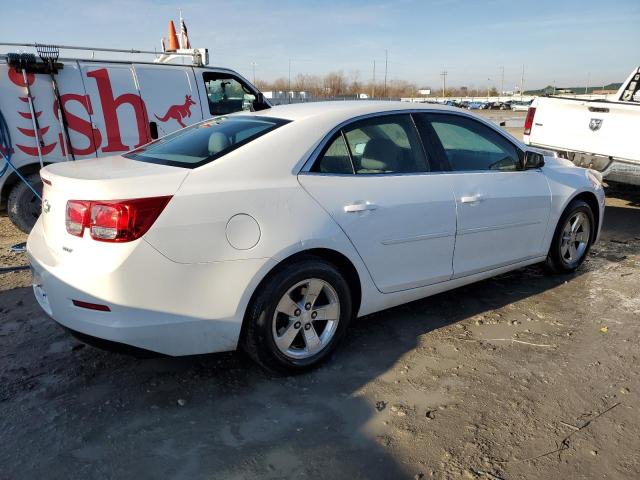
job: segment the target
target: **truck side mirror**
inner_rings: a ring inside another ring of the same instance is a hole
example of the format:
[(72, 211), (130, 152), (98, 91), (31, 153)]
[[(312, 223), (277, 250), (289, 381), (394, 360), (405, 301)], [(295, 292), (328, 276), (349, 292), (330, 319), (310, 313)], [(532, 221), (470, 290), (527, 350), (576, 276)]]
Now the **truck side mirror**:
[(545, 163), (543, 155), (537, 152), (531, 151), (526, 151), (524, 158), (524, 170), (531, 169), (535, 169), (543, 167)]
[(264, 96), (262, 92), (258, 92), (254, 101), (254, 110), (257, 111), (264, 110), (270, 108), (270, 105), (266, 103)]

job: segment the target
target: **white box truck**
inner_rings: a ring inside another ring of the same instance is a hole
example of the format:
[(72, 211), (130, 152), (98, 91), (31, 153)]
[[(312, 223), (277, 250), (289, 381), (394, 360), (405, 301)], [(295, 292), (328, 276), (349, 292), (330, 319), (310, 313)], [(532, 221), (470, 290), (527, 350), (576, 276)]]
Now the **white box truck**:
[[(210, 117), (245, 110), (259, 110), (271, 107), (254, 85), (233, 70), (206, 66), (208, 53), (203, 48), (162, 55), (156, 62), (95, 60), (75, 58), (62, 58), (50, 61), (22, 54), (0, 54), (0, 112), (5, 121), (3, 140), (0, 144), (0, 153), (11, 156), (11, 162), (36, 191), (41, 191), (39, 172), (41, 164), (114, 155), (136, 148), (176, 130)], [(38, 197), (0, 155), (0, 203), (5, 205), (11, 219), (21, 230), (28, 232), (39, 216), (41, 207)], [(83, 48), (81, 50), (123, 52), (119, 50)], [(171, 63), (184, 58), (189, 59), (189, 64)], [(155, 52), (125, 51), (129, 53), (151, 53)], [(59, 47), (64, 50), (78, 47)]]

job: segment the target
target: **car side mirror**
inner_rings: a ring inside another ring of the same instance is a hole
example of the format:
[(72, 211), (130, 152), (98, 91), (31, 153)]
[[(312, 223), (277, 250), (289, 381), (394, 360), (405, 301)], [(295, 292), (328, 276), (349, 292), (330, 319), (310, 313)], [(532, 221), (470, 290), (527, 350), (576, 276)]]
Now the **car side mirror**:
[(542, 154), (532, 151), (526, 151), (524, 158), (524, 169), (535, 169), (543, 167), (545, 163), (544, 161), (544, 157)]

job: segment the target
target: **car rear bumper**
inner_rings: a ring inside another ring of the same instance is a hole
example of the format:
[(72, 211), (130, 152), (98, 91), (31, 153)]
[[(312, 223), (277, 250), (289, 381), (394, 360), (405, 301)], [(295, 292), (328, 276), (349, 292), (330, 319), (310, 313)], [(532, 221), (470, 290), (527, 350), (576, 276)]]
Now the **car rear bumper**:
[[(64, 327), (89, 336), (173, 356), (209, 353), (233, 350), (237, 347), (244, 311), (262, 270), (270, 265), (271, 259), (256, 259), (200, 264), (181, 264), (170, 261), (142, 239), (124, 261), (111, 272), (93, 273), (90, 265), (80, 266), (56, 255), (47, 244), (39, 220), (29, 237), (27, 248), (33, 274), (34, 292), (38, 301), (45, 312)], [(73, 300), (108, 307), (109, 311), (101, 311), (75, 305)]]

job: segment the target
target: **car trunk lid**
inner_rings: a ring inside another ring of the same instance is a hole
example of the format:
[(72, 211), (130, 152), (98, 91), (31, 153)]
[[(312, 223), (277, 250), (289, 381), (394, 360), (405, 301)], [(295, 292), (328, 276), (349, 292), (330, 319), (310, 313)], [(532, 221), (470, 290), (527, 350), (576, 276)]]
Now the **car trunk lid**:
[(99, 243), (92, 240), (86, 231), (83, 237), (73, 236), (67, 232), (65, 223), (66, 205), (69, 200), (98, 201), (121, 200), (173, 195), (189, 173), (189, 169), (140, 162), (119, 156), (99, 159), (57, 163), (47, 166), (40, 172), (44, 183), (43, 196), (43, 208), (41, 218), (45, 239), (50, 248), (57, 254), (87, 247), (88, 242)]

